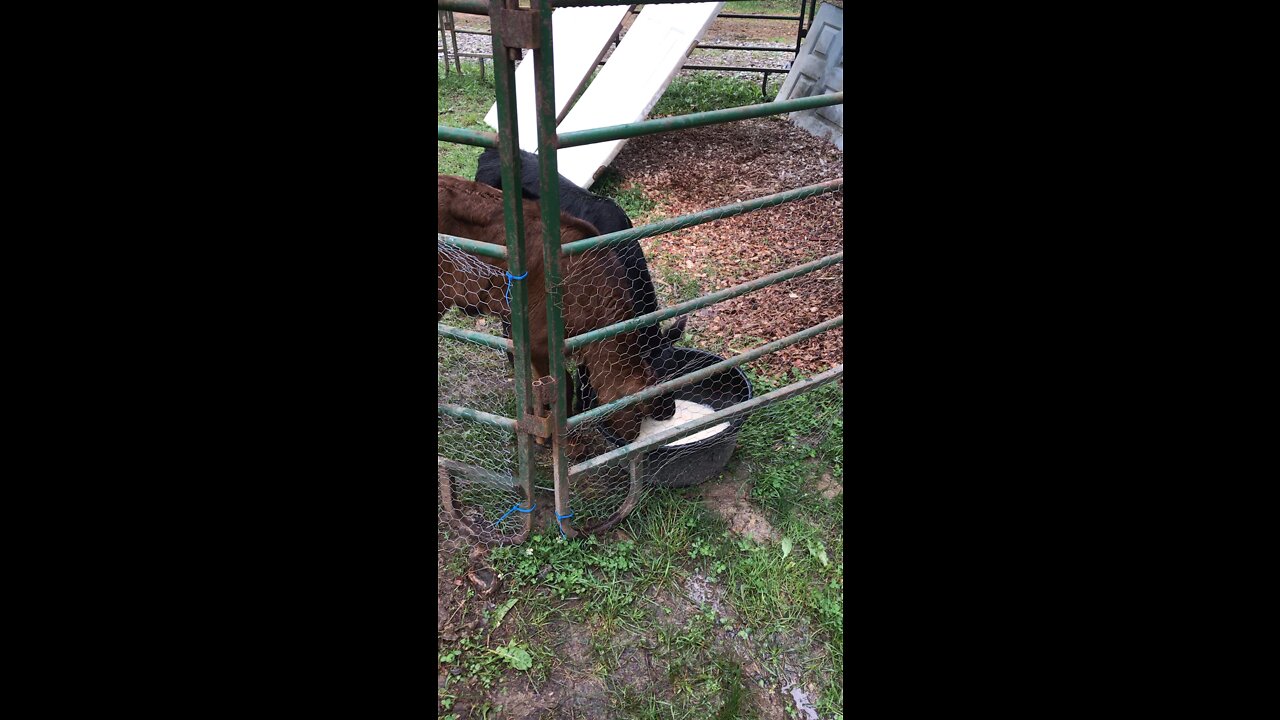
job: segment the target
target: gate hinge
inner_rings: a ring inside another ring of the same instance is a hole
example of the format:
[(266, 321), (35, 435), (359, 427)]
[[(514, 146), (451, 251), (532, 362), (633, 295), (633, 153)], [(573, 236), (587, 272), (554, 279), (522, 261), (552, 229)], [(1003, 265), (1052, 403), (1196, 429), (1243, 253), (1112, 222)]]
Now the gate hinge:
[(540, 47), (539, 37), (537, 31), (535, 10), (517, 10), (502, 8), (491, 9), (491, 30), (508, 49), (521, 48), (527, 48), (532, 49)]

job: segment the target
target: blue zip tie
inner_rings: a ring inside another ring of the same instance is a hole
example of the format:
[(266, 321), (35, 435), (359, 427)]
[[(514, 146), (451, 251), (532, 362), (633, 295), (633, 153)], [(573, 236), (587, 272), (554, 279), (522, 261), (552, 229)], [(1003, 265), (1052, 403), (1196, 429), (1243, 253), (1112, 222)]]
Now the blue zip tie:
[(528, 513), (533, 512), (536, 508), (536, 503), (528, 509), (521, 508), (517, 503), (495, 522), (494, 525), (498, 524), (514, 511), (518, 511), (524, 513)]
[(527, 269), (526, 272), (520, 276), (512, 276), (508, 270), (505, 273), (507, 279), (506, 284), (506, 291), (505, 295), (508, 305), (510, 304), (510, 298), (511, 284), (512, 280), (522, 280), (526, 278), (528, 274)]
[(569, 514), (562, 516), (557, 513), (556, 516), (558, 520), (557, 525), (560, 531), (561, 535), (567, 539), (567, 537), (564, 532), (562, 524), (563, 520), (572, 518), (574, 514), (571, 508)]

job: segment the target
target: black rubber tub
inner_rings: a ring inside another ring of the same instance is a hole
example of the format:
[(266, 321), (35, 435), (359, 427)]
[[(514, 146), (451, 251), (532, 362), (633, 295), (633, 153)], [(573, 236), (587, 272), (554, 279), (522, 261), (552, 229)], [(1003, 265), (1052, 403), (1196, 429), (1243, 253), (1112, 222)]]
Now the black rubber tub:
[[(647, 451), (645, 459), (644, 481), (652, 486), (674, 488), (697, 485), (717, 476), (724, 467), (736, 446), (736, 436), (746, 417), (739, 416), (731, 421), (728, 428), (707, 438), (674, 447), (660, 447)], [(694, 402), (709, 406), (718, 411), (751, 399), (753, 394), (751, 385), (744, 373), (737, 367), (733, 367), (691, 385), (678, 389), (672, 393), (675, 399)], [(685, 375), (721, 362), (724, 358), (696, 349), (674, 347), (673, 358), (678, 367), (682, 367), (681, 375)], [(616, 446), (622, 446), (624, 442), (601, 425), (600, 430), (608, 440)], [(589, 398), (587, 410), (595, 405), (594, 398)]]

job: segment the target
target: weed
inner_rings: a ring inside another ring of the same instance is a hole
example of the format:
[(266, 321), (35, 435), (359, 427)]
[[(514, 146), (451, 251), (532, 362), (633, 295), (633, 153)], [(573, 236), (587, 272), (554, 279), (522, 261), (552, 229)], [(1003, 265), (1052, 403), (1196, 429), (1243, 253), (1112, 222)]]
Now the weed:
[(527, 670), (532, 666), (532, 659), (526, 647), (522, 645), (516, 644), (513, 639), (505, 646), (489, 651), (507, 662), (511, 668), (522, 671)]

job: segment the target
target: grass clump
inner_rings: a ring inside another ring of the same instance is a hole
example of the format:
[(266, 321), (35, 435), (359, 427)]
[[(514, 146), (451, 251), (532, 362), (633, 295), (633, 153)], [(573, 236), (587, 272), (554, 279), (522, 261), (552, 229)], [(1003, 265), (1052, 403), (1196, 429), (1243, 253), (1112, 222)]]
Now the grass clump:
[(759, 83), (732, 76), (708, 72), (698, 72), (690, 76), (677, 77), (669, 86), (651, 113), (651, 117), (673, 116), (749, 105), (774, 100), (782, 81), (769, 81), (769, 94), (762, 100)]
[(633, 181), (625, 180), (620, 173), (611, 168), (607, 168), (593, 186), (591, 192), (611, 199), (619, 205), (636, 226), (645, 224), (657, 219), (656, 202), (640, 184)]
[[(438, 63), (438, 99), (437, 104), (438, 124), (464, 129), (494, 132), (483, 119), (495, 101), (495, 91), (491, 74), (483, 80), (479, 77), (477, 64), (464, 62), (464, 73), (451, 72), (446, 78), (442, 61)], [(438, 173), (474, 179), (476, 160), (482, 152), (483, 148), (438, 140)]]
[(739, 14), (799, 14), (801, 0), (733, 0), (725, 4), (724, 12)]

